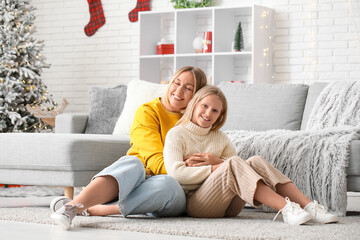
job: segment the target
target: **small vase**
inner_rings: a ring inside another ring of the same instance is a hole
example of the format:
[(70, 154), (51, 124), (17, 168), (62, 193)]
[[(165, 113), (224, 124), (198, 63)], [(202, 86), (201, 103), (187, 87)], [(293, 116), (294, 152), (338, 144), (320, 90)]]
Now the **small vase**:
[(211, 31), (209, 32), (204, 32), (203, 43), (202, 48), (202, 52), (205, 53), (211, 53), (212, 51), (212, 33)]

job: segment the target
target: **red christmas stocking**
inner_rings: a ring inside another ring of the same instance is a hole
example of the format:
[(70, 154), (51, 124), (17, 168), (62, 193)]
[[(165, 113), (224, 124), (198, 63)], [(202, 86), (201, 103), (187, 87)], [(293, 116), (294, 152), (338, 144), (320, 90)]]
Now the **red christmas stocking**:
[(150, 5), (149, 7), (150, 0), (137, 0), (137, 4), (135, 8), (131, 11), (130, 11), (128, 15), (131, 22), (135, 22), (138, 21), (138, 12), (143, 11), (149, 11), (150, 9)]
[(86, 35), (90, 37), (91, 36), (96, 33), (96, 32), (99, 28), (105, 24), (105, 19), (101, 3), (101, 0), (87, 0), (89, 5), (90, 19), (89, 23), (85, 26), (84, 30)]

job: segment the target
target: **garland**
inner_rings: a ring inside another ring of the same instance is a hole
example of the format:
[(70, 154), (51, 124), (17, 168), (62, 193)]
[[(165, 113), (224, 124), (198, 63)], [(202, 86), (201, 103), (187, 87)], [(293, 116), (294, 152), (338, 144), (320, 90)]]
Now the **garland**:
[(195, 8), (204, 7), (208, 7), (212, 5), (213, 0), (195, 0), (191, 1), (187, 0), (171, 0), (172, 3), (174, 3), (174, 5), (173, 7), (177, 9), (186, 8)]

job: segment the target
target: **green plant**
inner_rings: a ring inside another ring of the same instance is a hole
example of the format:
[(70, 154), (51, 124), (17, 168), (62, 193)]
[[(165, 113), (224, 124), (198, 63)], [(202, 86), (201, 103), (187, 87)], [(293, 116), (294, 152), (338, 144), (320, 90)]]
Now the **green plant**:
[(171, 0), (172, 3), (174, 3), (174, 5), (173, 7), (177, 9), (186, 8), (195, 8), (204, 7), (208, 7), (212, 5), (213, 0), (195, 0), (191, 1), (185, 0)]

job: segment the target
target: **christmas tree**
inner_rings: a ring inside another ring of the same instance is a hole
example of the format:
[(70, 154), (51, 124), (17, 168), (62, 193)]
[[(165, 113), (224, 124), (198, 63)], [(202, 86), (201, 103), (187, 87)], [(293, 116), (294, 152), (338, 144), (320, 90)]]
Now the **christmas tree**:
[(242, 28), (241, 26), (241, 22), (239, 22), (235, 35), (234, 44), (234, 50), (236, 51), (240, 51), (244, 49), (243, 36)]
[(40, 54), (44, 46), (43, 41), (34, 38), (35, 27), (33, 25), (35, 18), (34, 13), (35, 9), (28, 0), (0, 0), (0, 132), (38, 132), (49, 128), (49, 126), (33, 115), (27, 110), (26, 106), (35, 107), (41, 106), (43, 111), (50, 111), (55, 109), (57, 104), (48, 93), (47, 87), (42, 81), (40, 77), (43, 68), (50, 67), (45, 62), (45, 58)]

